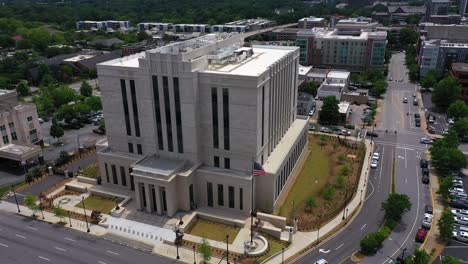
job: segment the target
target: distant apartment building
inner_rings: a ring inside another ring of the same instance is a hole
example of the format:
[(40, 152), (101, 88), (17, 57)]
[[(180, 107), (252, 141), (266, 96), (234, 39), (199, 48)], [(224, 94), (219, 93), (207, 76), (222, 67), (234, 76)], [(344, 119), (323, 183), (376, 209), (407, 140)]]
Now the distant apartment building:
[(173, 25), (172, 23), (168, 23), (150, 22), (146, 22), (144, 23), (138, 23), (137, 26), (138, 30), (152, 30), (156, 29), (160, 31), (172, 31), (173, 29)]
[(341, 19), (334, 25), (334, 28), (338, 29), (337, 34), (342, 35), (358, 35), (363, 31), (375, 31), (378, 26), (380, 26), (380, 24), (376, 22), (369, 18), (361, 17), (356, 18)]
[(276, 25), (276, 23), (277, 22), (266, 19), (261, 18), (258, 18), (254, 19), (244, 19), (226, 23), (225, 25), (234, 26), (246, 26), (249, 32), (250, 31), (254, 31), (267, 28), (272, 27)]
[(295, 41), (297, 37), (297, 33), (303, 29), (297, 28), (280, 28), (267, 32), (268, 36), (270, 36), (272, 40), (288, 40)]
[(116, 30), (120, 28), (128, 28), (132, 25), (130, 21), (118, 21), (114, 20), (98, 21), (91, 21), (87, 20), (85, 21), (80, 21), (76, 22), (76, 29), (79, 30), (101, 29), (111, 29)]
[(306, 28), (323, 27), (327, 27), (328, 23), (326, 19), (325, 18), (321, 18), (310, 16), (312, 17), (306, 17), (299, 20), (298, 23), (297, 27), (300, 28)]
[(211, 29), (210, 25), (206, 24), (175, 24), (174, 27), (174, 32), (178, 33), (181, 32), (193, 32), (208, 33), (212, 30)]
[(20, 104), (17, 99), (17, 95), (16, 91), (0, 90), (0, 161), (7, 160), (24, 164), (31, 160), (37, 160), (42, 154), (40, 146), (33, 144), (40, 144), (43, 138), (41, 127), (38, 121), (38, 117), (35, 104)]
[[(310, 30), (299, 31), (297, 35), (296, 45), (300, 47), (300, 63), (304, 65), (323, 66), (344, 69), (351, 71), (363, 71), (372, 67), (383, 67), (385, 60), (385, 52), (387, 41), (387, 32), (383, 31), (377, 31), (373, 32), (361, 31), (356, 35), (345, 35), (337, 29), (319, 28), (314, 28)], [(353, 33), (356, 30), (352, 29)]]
[(468, 103), (468, 63), (452, 63), (451, 68), (450, 74), (458, 79), (458, 81), (463, 88), (462, 95), (463, 100), (467, 103)]
[(254, 161), (262, 164), (267, 176), (255, 177), (254, 198), (254, 207), (270, 213), (293, 180), (307, 151), (308, 118), (296, 116), (299, 48), (279, 46), (246, 46), (242, 34), (221, 33), (207, 35), (99, 64), (98, 73), (107, 133), (107, 143), (102, 142), (103, 149), (98, 152), (98, 160), (103, 184), (133, 192), (139, 209), (159, 214), (172, 216), (179, 210), (189, 211), (198, 207), (212, 207), (246, 215), (251, 211), (252, 166)]

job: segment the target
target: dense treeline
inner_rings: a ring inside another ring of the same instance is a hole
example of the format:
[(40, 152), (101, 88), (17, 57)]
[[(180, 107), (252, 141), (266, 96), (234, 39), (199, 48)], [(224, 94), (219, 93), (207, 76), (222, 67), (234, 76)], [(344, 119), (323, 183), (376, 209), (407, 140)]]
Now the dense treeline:
[[(71, 29), (75, 27), (75, 22), (79, 20), (104, 20), (108, 19), (129, 20), (135, 23), (146, 21), (180, 23), (199, 23), (218, 24), (244, 18), (252, 18), (261, 17), (273, 19), (280, 23), (294, 22), (303, 17), (312, 15), (321, 16), (336, 13), (352, 16), (363, 15), (370, 15), (370, 10), (348, 8), (344, 10), (336, 10), (333, 6), (321, 5), (310, 7), (297, 0), (201, 0), (197, 1), (189, 0), (102, 0), (98, 1), (72, 1), (62, 4), (38, 4), (33, 1), (13, 1), (0, 8), (0, 17), (14, 18), (22, 21), (35, 22), (43, 22), (63, 27), (62, 29)], [(274, 13), (275, 8), (285, 8), (293, 8), (295, 12), (278, 15)]]

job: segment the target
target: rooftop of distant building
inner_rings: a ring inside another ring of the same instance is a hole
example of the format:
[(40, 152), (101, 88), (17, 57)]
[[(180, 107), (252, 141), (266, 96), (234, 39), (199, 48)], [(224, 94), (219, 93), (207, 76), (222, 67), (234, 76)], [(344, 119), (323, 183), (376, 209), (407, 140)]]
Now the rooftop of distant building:
[(459, 72), (468, 72), (468, 63), (452, 63), (451, 66), (452, 70)]

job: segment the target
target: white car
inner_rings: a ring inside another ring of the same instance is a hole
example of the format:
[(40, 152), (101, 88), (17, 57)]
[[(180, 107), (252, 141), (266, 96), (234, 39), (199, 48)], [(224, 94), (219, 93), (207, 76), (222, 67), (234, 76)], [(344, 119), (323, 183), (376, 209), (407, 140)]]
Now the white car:
[(45, 122), (42, 118), (38, 118), (39, 123), (41, 124)]
[(468, 217), (468, 210), (458, 209), (452, 209), (451, 211), (453, 215), (458, 216), (464, 216)]
[(371, 162), (371, 168), (377, 168), (378, 164), (378, 161), (373, 159)]
[(313, 116), (315, 112), (315, 110), (310, 110), (312, 111), (309, 111), (308, 115), (311, 116)]
[(447, 121), (449, 125), (451, 125), (455, 123), (453, 118), (449, 118)]
[(420, 139), (420, 143), (425, 144), (432, 144), (433, 142), (433, 140), (432, 139), (423, 137), (423, 138)]
[(378, 161), (380, 158), (380, 156), (378, 152), (374, 152), (372, 158), (373, 159)]
[(330, 133), (331, 132), (329, 128), (325, 127), (321, 127), (320, 131), (324, 133)]
[(449, 191), (451, 194), (460, 193), (464, 193), (464, 189), (463, 188), (459, 188), (453, 187), (449, 189)]
[(433, 216), (430, 214), (425, 213), (424, 216), (424, 218), (422, 222), (422, 227), (428, 229), (432, 228), (431, 227), (431, 223), (432, 223)]
[(458, 233), (456, 239), (463, 242), (468, 242), (468, 232), (465, 232), (461, 231), (459, 232)]
[(321, 259), (317, 261), (313, 264), (328, 264), (328, 263), (325, 259)]
[(455, 218), (454, 216), (455, 223), (463, 225), (468, 225), (468, 217), (464, 216), (456, 216)]
[(409, 100), (405, 97), (403, 100), (403, 103), (407, 103), (408, 101)]

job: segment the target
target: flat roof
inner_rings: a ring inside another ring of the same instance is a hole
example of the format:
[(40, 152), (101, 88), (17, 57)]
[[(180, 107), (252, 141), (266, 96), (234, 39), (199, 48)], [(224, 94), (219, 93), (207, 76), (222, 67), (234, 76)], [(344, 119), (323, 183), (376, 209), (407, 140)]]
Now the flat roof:
[(69, 58), (63, 60), (63, 61), (70, 62), (75, 62), (83, 60), (92, 58), (96, 56), (97, 55), (79, 55)]
[(305, 75), (310, 72), (310, 71), (312, 68), (312, 66), (305, 66), (299, 65), (299, 75)]
[(351, 72), (345, 71), (332, 70), (328, 72), (327, 77), (330, 78), (342, 78), (344, 79), (349, 77)]
[(158, 157), (153, 155), (146, 158), (140, 162), (134, 167), (134, 171), (141, 171), (159, 175), (164, 176), (170, 176), (174, 173), (180, 168), (184, 165), (184, 161), (169, 159)]
[(234, 75), (249, 76), (258, 76), (267, 70), (269, 66), (273, 65), (274, 63), (278, 61), (285, 56), (297, 49), (297, 47), (275, 46), (269, 46), (253, 45), (253, 55), (239, 62), (223, 64), (211, 64), (207, 70), (201, 71), (207, 73), (214, 73)]
[(344, 114), (346, 114), (348, 111), (350, 107), (350, 103), (348, 102), (340, 102), (338, 105), (339, 109), (339, 113)]
[(467, 72), (468, 72), (468, 63), (452, 63), (451, 66), (454, 71)]

